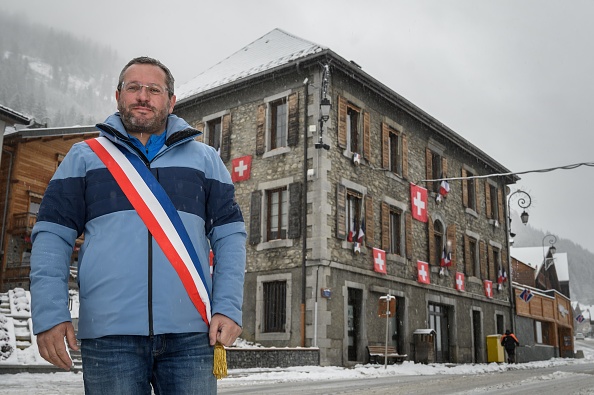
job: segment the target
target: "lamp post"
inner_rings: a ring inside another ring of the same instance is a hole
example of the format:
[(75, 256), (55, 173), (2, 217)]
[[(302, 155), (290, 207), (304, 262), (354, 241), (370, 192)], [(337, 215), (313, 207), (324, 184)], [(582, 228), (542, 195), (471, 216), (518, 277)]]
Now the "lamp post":
[(331, 103), (329, 98), (327, 97), (330, 74), (329, 65), (323, 65), (322, 88), (320, 94), (321, 99), (320, 102), (319, 133), (319, 137), (318, 142), (314, 144), (314, 148), (318, 149), (322, 148), (329, 151), (330, 146), (323, 142), (323, 130), (324, 124), (328, 121), (330, 113), (331, 107)]
[(526, 225), (530, 216), (525, 210), (527, 208), (531, 205), (531, 198), (529, 194), (522, 190), (518, 189), (509, 195), (507, 202), (507, 213), (509, 238), (506, 234), (508, 249), (508, 263), (509, 283), (510, 303), (510, 307), (511, 329), (513, 333), (515, 330), (515, 298), (513, 286), (512, 258), (511, 255), (510, 247), (513, 243), (513, 238), (515, 235), (511, 230), (511, 203), (512, 197), (518, 194), (517, 205), (524, 210), (520, 217), (523, 224)]
[[(548, 235), (545, 235), (542, 241), (543, 253), (543, 261), (544, 269), (547, 270), (554, 262), (554, 257), (553, 257), (556, 252), (556, 248), (554, 244), (557, 240), (556, 236), (550, 234), (546, 234)], [(551, 245), (545, 253), (545, 240), (547, 240), (548, 238), (548, 243)], [(546, 258), (549, 254), (550, 251), (551, 258)], [(551, 263), (547, 263), (547, 261), (549, 262)]]

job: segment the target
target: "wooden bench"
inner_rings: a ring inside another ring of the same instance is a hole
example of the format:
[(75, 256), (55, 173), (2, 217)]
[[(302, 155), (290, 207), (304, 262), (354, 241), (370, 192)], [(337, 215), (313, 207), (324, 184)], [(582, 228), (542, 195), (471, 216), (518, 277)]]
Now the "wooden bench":
[[(385, 362), (386, 350), (386, 345), (368, 345), (367, 349), (369, 357), (369, 363), (378, 363), (382, 364)], [(402, 355), (397, 353), (395, 346), (387, 346), (387, 358), (389, 363), (396, 363), (400, 364), (407, 358), (406, 354)]]

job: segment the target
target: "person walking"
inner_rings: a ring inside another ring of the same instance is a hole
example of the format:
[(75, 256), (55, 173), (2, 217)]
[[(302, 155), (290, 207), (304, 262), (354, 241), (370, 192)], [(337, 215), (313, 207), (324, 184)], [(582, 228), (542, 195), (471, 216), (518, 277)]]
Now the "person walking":
[[(242, 213), (235, 200), (235, 191), (229, 172), (214, 149), (194, 139), (201, 133), (172, 113), (176, 100), (173, 75), (165, 65), (149, 56), (131, 59), (121, 72), (115, 93), (118, 111), (98, 126), (100, 137), (75, 144), (58, 167), (45, 192), (32, 233), (31, 286), (33, 328), (41, 357), (67, 371), (72, 364), (66, 345), (72, 350), (79, 350), (68, 307), (68, 281), (71, 256), (77, 237), (85, 236), (78, 257), (78, 280), (80, 299), (78, 335), (82, 357), (85, 394), (216, 394), (216, 379), (213, 373), (214, 346), (231, 345), (241, 333), (246, 231)], [(213, 270), (208, 264), (211, 248), (214, 254)]]
[(501, 345), (505, 348), (507, 355), (507, 362), (511, 364), (511, 363), (515, 363), (515, 350), (518, 345), (519, 347), (519, 342), (516, 336), (508, 329), (502, 337), (501, 340)]

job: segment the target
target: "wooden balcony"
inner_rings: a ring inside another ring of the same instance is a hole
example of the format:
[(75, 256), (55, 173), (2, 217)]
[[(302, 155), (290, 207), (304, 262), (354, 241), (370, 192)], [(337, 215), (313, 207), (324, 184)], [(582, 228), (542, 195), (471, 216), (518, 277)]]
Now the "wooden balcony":
[(36, 213), (25, 212), (27, 213), (17, 213), (12, 216), (12, 225), (8, 232), (14, 234), (31, 234), (32, 229), (36, 222)]

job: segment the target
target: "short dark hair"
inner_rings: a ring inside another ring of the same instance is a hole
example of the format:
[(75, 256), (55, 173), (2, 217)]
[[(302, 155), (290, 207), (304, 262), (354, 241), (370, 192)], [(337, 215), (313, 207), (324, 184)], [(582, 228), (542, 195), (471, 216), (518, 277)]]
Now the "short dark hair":
[(162, 69), (165, 73), (166, 77), (165, 78), (166, 87), (170, 99), (174, 94), (174, 78), (172, 74), (168, 68), (162, 63), (158, 60), (150, 57), (144, 56), (140, 56), (142, 57), (137, 57), (131, 60), (126, 64), (120, 73), (118, 81), (117, 90), (119, 91), (121, 88), (125, 71), (131, 66), (135, 64), (145, 64), (157, 66)]

